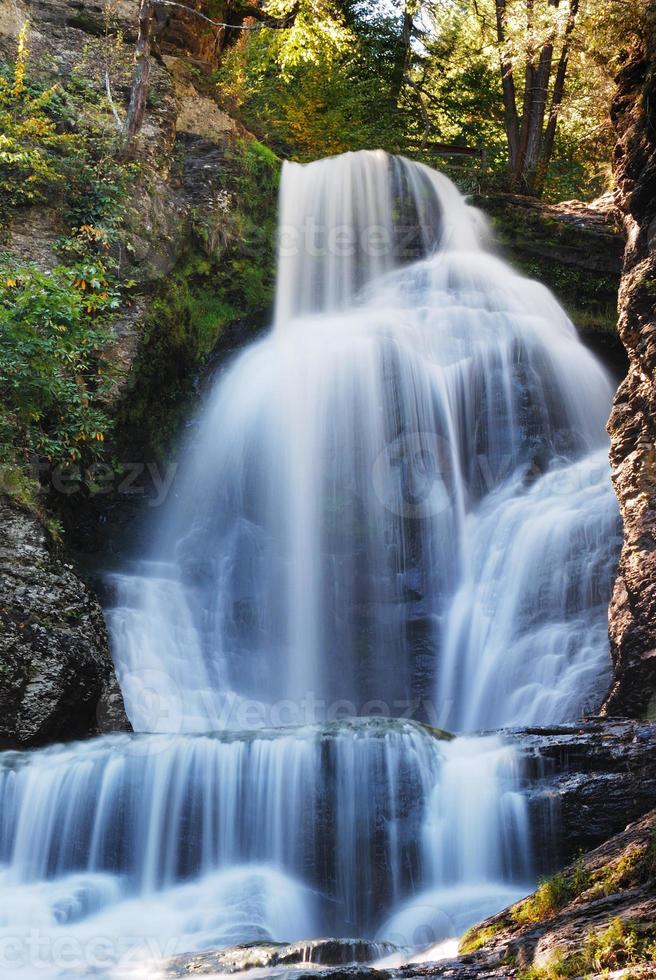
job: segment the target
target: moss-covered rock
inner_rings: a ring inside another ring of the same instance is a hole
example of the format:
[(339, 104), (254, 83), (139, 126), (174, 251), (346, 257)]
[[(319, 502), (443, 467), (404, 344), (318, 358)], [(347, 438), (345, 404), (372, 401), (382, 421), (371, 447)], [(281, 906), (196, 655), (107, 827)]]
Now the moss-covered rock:
[(274, 251), (276, 208), (280, 160), (265, 147), (251, 139), (227, 137), (219, 143), (184, 132), (177, 137), (172, 163), (171, 180), (185, 220), (178, 232), (176, 261), (166, 275), (154, 284), (139, 331), (137, 352), (117, 412), (119, 445), (142, 458), (166, 458), (184, 417), (188, 414), (198, 375), (215, 349), (249, 341), (268, 320), (272, 308), (275, 265)]

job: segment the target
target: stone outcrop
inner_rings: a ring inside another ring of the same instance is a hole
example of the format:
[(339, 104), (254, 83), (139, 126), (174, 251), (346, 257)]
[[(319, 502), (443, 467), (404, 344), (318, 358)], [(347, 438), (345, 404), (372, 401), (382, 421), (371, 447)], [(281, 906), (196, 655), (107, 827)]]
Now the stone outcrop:
[(0, 675), (0, 747), (27, 747), (58, 740), (83, 737), (103, 731), (124, 730), (129, 728), (112, 665), (103, 616), (98, 602), (72, 568), (60, 555), (38, 519), (0, 496)]
[(653, 749), (656, 739), (656, 723), (642, 723), (611, 719), (593, 719), (574, 726), (520, 730), (510, 733), (524, 761), (538, 872), (548, 874), (622, 830), (628, 822), (639, 818), (656, 805), (656, 760)]
[(610, 637), (616, 678), (606, 704), (607, 712), (642, 717), (656, 714), (656, 180), (656, 31), (652, 29), (646, 41), (634, 48), (620, 75), (612, 115), (618, 138), (614, 158), (618, 206), (623, 218), (627, 244), (620, 293), (620, 336), (629, 356), (629, 370), (615, 397), (609, 424), (613, 478), (624, 522), (624, 542), (610, 610)]
[(573, 201), (551, 204), (519, 195), (498, 193), (474, 196), (473, 201), (489, 218), (496, 243), (502, 249), (504, 256), (523, 273), (548, 285), (566, 309), (587, 344), (605, 360), (619, 377), (626, 372), (626, 356), (617, 334), (617, 300), (624, 246), (621, 230), (611, 195), (606, 195), (591, 203)]

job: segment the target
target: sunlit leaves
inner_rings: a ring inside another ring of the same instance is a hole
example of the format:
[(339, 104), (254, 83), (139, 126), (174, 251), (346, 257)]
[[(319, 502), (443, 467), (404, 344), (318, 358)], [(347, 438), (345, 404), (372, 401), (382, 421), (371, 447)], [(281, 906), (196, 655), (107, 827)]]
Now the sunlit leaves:
[(341, 16), (337, 4), (324, 0), (269, 0), (265, 9), (271, 15), (280, 18), (290, 15), (295, 9), (296, 14), (290, 27), (277, 33), (274, 42), (276, 60), (285, 74), (300, 64), (331, 60), (346, 48), (353, 39)]
[(58, 268), (46, 274), (32, 266), (18, 265), (8, 256), (0, 257), (0, 429), (4, 444), (0, 446), (0, 462), (14, 462), (32, 453), (58, 460), (74, 460), (99, 454), (109, 422), (102, 406), (109, 380), (105, 379), (104, 353), (109, 339), (104, 317), (111, 309), (114, 296), (101, 264), (78, 269)]
[(58, 86), (53, 86), (35, 95), (26, 84), (27, 48), (27, 25), (24, 25), (19, 38), (15, 64), (12, 72), (6, 76), (0, 75), (0, 205), (6, 207), (31, 203), (42, 199), (48, 190), (63, 180), (63, 156), (72, 149), (72, 136), (59, 133), (47, 110), (58, 94)]

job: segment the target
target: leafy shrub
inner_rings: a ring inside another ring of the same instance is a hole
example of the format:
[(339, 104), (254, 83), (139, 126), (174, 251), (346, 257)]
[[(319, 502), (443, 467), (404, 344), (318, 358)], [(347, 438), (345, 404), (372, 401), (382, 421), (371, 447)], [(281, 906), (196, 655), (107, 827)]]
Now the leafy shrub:
[(28, 53), (26, 43), (27, 24), (20, 33), (16, 60), (13, 71), (9, 76), (0, 76), (0, 206), (4, 208), (29, 204), (43, 199), (47, 191), (62, 182), (65, 172), (64, 157), (74, 149), (72, 135), (57, 132), (56, 125), (48, 111), (59, 96), (60, 88), (56, 85), (39, 92), (26, 83), (26, 73)]
[(0, 461), (5, 465), (21, 465), (38, 455), (53, 461), (90, 459), (100, 454), (109, 422), (101, 404), (111, 381), (107, 376), (103, 354), (108, 338), (105, 317), (119, 301), (107, 279), (103, 263), (97, 262), (71, 268), (60, 267), (47, 274), (30, 265), (17, 265), (6, 255), (0, 262)]
[(535, 893), (514, 909), (513, 914), (515, 921), (522, 923), (535, 923), (543, 921), (553, 915), (567, 903), (573, 895), (572, 884), (564, 874), (558, 873), (550, 878), (541, 881)]

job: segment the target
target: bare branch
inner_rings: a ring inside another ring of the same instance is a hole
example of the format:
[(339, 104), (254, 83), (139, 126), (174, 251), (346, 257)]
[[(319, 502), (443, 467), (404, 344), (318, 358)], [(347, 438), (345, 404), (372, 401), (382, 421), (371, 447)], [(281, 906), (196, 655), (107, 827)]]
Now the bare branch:
[(432, 129), (432, 123), (424, 101), (423, 93), (419, 85), (406, 73), (403, 78), (406, 83), (415, 93), (417, 97), (424, 126), (424, 131), (419, 150), (425, 149), (428, 137)]
[(118, 131), (121, 132), (123, 128), (123, 122), (117, 109), (112, 96), (110, 76), (109, 75), (109, 71), (105, 71), (105, 84), (107, 99), (111, 109)]

